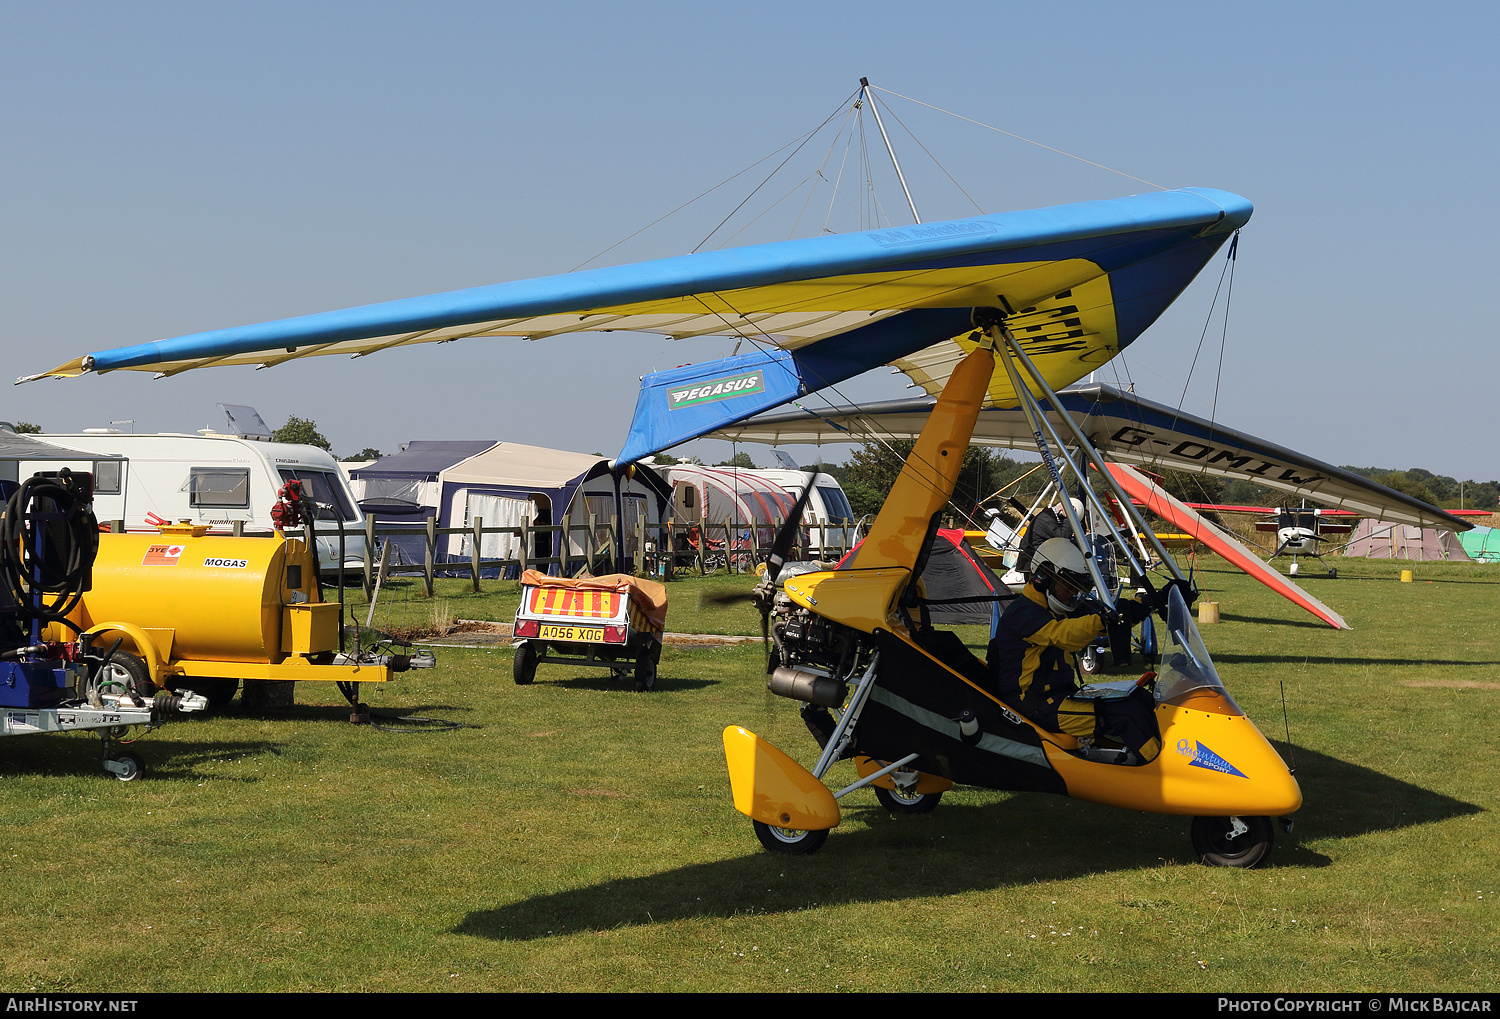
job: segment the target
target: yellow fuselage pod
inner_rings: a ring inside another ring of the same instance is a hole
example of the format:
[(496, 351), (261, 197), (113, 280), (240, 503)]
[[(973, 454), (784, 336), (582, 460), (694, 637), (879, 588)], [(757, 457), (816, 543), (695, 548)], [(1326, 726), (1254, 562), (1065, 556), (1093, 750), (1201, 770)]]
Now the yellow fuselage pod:
[(825, 785), (799, 764), (773, 745), (740, 726), (728, 726), (722, 734), (735, 808), (753, 819), (772, 826), (805, 831), (824, 830), (837, 826), (842, 818), (837, 802)]
[(910, 568), (887, 568), (883, 569), (847, 569), (836, 572), (804, 573), (787, 580), (783, 586), (788, 596), (795, 604), (849, 627), (872, 634), (878, 629), (904, 631), (905, 626), (892, 617), (898, 596), (906, 588), (910, 574)]
[[(1079, 746), (1073, 737), (1047, 731), (1016, 712), (1012, 715), (1038, 732), (1049, 763), (1063, 781), (1068, 797), (1154, 813), (1196, 816), (1281, 816), (1295, 812), (1302, 804), (1301, 789), (1278, 754), (1253, 723), (1226, 698), (1211, 690), (1199, 689), (1156, 707), (1164, 749), (1153, 761), (1136, 767), (1084, 759), (1067, 752)], [(996, 705), (1002, 701), (936, 659), (901, 632), (893, 635)]]
[(1068, 754), (1051, 743), (1043, 743), (1050, 763), (1063, 779), (1070, 797), (1143, 811), (1190, 816), (1282, 816), (1295, 812), (1302, 805), (1301, 789), (1280, 756), (1248, 717), (1225, 705), (1224, 699), (1207, 690), (1197, 690), (1176, 702), (1162, 702), (1155, 708), (1164, 748), (1152, 762), (1133, 767), (1087, 761)]
[(981, 346), (967, 354), (954, 371), (937, 402), (862, 546), (851, 564), (858, 569), (895, 567), (912, 570), (919, 558), (930, 521), (950, 501), (995, 367), (994, 352)]

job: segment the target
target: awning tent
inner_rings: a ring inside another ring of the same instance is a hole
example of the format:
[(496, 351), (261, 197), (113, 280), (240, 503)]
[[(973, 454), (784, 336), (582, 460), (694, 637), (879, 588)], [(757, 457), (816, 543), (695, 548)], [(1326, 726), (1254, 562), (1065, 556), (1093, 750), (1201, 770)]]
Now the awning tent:
[[(440, 486), (438, 478), (443, 470), (496, 445), (495, 439), (481, 440), (412, 440), (402, 451), (379, 459), (364, 467), (349, 471), (351, 486), (363, 512), (379, 525), (410, 524), (414, 530), (428, 518), (440, 516)], [(425, 562), (425, 536), (414, 533), (410, 535), (387, 535), (385, 540), (391, 543), (393, 563), (398, 565)]]
[(1344, 548), (1344, 555), (1380, 559), (1401, 559), (1415, 561), (1468, 561), (1470, 557), (1456, 535), (1451, 531), (1428, 527), (1420, 528), (1405, 524), (1366, 518), (1359, 521), (1352, 536), (1352, 541)]
[[(592, 518), (595, 528), (594, 549), (608, 547), (612, 528), (621, 535), (621, 547), (612, 549), (615, 569), (628, 571), (637, 555), (637, 527), (641, 519), (654, 526), (669, 518), (671, 486), (651, 468), (637, 464), (612, 470), (608, 458), (504, 441), (439, 472), (439, 526), (472, 528), (477, 518), (484, 527), (518, 527), (523, 520), (534, 526), (568, 525), (569, 557), (589, 555), (587, 532)], [(518, 534), (484, 534), (480, 539), (481, 558), (516, 558), (520, 549)], [(448, 558), (470, 559), (473, 535), (452, 535), (441, 550)], [(552, 531), (536, 534), (527, 555), (546, 558), (557, 554)]]
[(16, 480), (12, 466), (27, 461), (122, 460), (127, 458), (116, 454), (101, 454), (74, 449), (42, 438), (10, 431), (6, 426), (0, 425), (0, 464), (13, 465), (0, 468), (0, 476), (7, 480)]
[(698, 526), (710, 528), (710, 538), (722, 538), (721, 529), (728, 525), (736, 541), (748, 541), (750, 528), (755, 528), (757, 547), (767, 547), (774, 538), (775, 528), (788, 517), (796, 500), (785, 488), (755, 473), (727, 468), (713, 468), (679, 463), (666, 469), (672, 489), (672, 509), (674, 521), (684, 527)]
[(428, 514), (436, 515), (438, 507), (438, 477), (442, 471), (494, 446), (497, 440), (413, 440), (401, 451), (349, 472), (351, 484), (363, 511), (380, 519), (425, 518)]

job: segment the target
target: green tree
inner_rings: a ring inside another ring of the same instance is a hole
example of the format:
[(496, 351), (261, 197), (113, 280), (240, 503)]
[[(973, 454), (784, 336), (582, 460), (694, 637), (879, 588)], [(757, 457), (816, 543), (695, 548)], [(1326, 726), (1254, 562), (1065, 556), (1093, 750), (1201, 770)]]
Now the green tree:
[(311, 445), (331, 452), (331, 444), (317, 429), (316, 423), (312, 420), (290, 416), (286, 424), (272, 432), (272, 440), (278, 442)]
[(32, 423), (21, 421), (23, 422), (17, 422), (14, 428), (14, 432), (18, 434), (37, 434), (42, 432), (41, 426)]
[(1382, 485), (1430, 504), (1435, 504), (1437, 500), (1432, 491), (1422, 480), (1409, 471), (1392, 471), (1373, 479)]
[(357, 461), (376, 460), (381, 458), (383, 454), (377, 449), (367, 447), (357, 453), (343, 459), (350, 461)]
[(751, 457), (748, 453), (741, 451), (734, 454), (729, 460), (717, 463), (713, 466), (720, 467), (728, 467), (746, 469), (757, 469), (756, 465)]
[[(878, 512), (915, 445), (913, 440), (894, 440), (883, 443), (867, 443), (853, 453), (843, 468), (841, 483), (856, 515)], [(972, 516), (979, 501), (989, 496), (1008, 480), (1024, 472), (1026, 468), (991, 448), (971, 445), (967, 450), (950, 505), (952, 511), (963, 519)]]
[(669, 466), (677, 464), (679, 461), (674, 457), (668, 454), (662, 453), (657, 453), (651, 462), (651, 466)]

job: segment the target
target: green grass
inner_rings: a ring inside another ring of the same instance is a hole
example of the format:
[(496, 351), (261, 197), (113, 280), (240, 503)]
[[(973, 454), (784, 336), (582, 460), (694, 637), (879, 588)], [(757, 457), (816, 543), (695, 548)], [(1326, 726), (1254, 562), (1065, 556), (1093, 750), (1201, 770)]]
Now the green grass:
[[(0, 739), (4, 925), (0, 981), (6, 991), (339, 990), (1493, 990), (1497, 961), (1499, 751), (1492, 731), (1500, 704), (1500, 646), (1491, 629), (1500, 601), (1500, 573), (1477, 567), (1417, 564), (1417, 584), (1396, 581), (1402, 564), (1342, 562), (1340, 580), (1302, 579), (1355, 626), (1336, 633), (1238, 574), (1211, 565), (1198, 575), (1226, 621), (1204, 631), (1233, 695), (1278, 743), (1284, 739), (1282, 689), (1306, 804), (1265, 868), (1241, 873), (1194, 864), (1184, 822), (1044, 796), (958, 788), (925, 818), (890, 817), (863, 791), (844, 800), (845, 820), (815, 857), (768, 855), (730, 802), (719, 731), (742, 723), (810, 764), (814, 750), (791, 703), (765, 693), (760, 646), (665, 651), (660, 692), (641, 696), (601, 675), (545, 664), (530, 688), (512, 684), (509, 650), (439, 650), (439, 666), (363, 692), (375, 709), (451, 718), (467, 728), (417, 736), (352, 726), (334, 689), (300, 683), (297, 708), (276, 716), (229, 712), (168, 725), (135, 744), (151, 771), (130, 785), (103, 776), (92, 736)], [(453, 616), (509, 619), (515, 586), (490, 582), (478, 597), (456, 580), (439, 586)], [(699, 630), (697, 592), (749, 581), (709, 578), (671, 584), (670, 630)], [(751, 610), (711, 608), (708, 626), (758, 633)], [(431, 613), (430, 600), (391, 590), (391, 612)]]

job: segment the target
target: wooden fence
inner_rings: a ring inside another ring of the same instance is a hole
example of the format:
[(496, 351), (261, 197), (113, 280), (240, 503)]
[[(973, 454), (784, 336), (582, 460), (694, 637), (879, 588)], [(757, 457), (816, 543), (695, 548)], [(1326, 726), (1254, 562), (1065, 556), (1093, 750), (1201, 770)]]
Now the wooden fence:
[[(554, 564), (565, 577), (585, 568), (594, 573), (626, 572), (666, 579), (684, 570), (706, 574), (723, 570), (734, 573), (751, 572), (769, 553), (769, 541), (759, 533), (764, 527), (737, 528), (729, 524), (690, 528), (674, 522), (650, 524), (642, 517), (628, 533), (622, 533), (617, 515), (603, 521), (591, 513), (588, 523), (537, 525), (524, 517), (518, 526), (485, 526), (480, 517), (463, 527), (438, 527), (434, 516), (419, 525), (379, 524), (367, 516), (363, 530), (347, 531), (341, 520), (335, 533), (320, 531), (322, 538), (337, 540), (340, 561), (347, 561), (346, 549), (350, 537), (363, 537), (362, 582), (368, 598), (381, 578), (392, 575), (421, 576), (427, 594), (432, 596), (436, 576), (469, 576), (473, 591), (480, 592), (482, 573), (536, 570), (547, 572)], [(844, 520), (815, 529), (825, 543), (798, 550), (800, 557), (836, 559), (846, 554), (853, 542), (854, 520)], [(389, 555), (380, 552), (390, 538), (421, 538), (422, 562), (391, 564)], [(487, 535), (515, 535), (517, 554), (508, 558), (485, 558), (480, 553)], [(466, 537), (469, 553), (466, 559), (455, 559), (439, 549), (453, 536)], [(538, 556), (531, 553), (538, 535), (551, 535), (552, 556)], [(677, 538), (685, 532), (700, 535), (700, 540), (676, 551)]]

